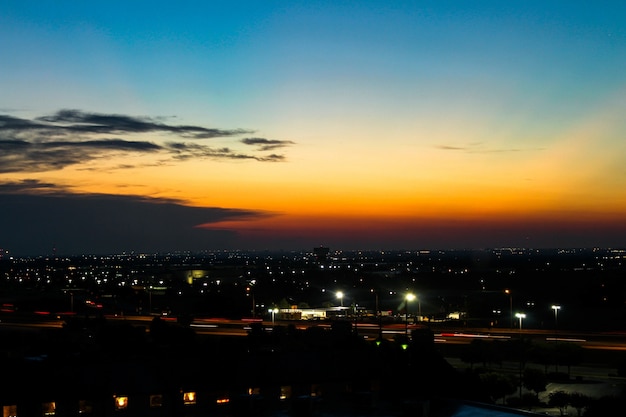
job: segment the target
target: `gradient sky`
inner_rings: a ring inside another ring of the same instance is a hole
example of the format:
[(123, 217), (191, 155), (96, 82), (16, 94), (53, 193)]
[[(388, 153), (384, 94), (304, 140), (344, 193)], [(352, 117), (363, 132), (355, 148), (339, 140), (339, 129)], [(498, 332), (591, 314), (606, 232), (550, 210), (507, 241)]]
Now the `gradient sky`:
[(381, 249), (626, 246), (626, 2), (620, 1), (300, 1), (1, 1), (0, 10), (0, 246), (17, 254), (94, 253), (219, 249), (309, 249), (320, 244), (336, 249)]

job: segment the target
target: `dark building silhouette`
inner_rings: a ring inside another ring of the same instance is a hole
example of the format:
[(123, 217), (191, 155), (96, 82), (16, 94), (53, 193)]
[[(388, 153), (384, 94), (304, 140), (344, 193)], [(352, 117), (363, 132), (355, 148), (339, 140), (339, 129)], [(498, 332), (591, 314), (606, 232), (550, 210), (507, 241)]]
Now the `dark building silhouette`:
[(317, 260), (320, 262), (322, 262), (326, 260), (329, 252), (329, 248), (327, 247), (319, 246), (321, 247), (315, 247), (313, 251)]

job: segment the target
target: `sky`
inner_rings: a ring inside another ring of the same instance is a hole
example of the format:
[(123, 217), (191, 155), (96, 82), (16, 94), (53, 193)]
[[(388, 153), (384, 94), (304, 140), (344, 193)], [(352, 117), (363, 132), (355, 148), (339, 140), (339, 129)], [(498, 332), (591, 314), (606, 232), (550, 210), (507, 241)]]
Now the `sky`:
[(191, 1), (93, 1), (3, 0), (0, 4), (0, 248), (19, 255), (226, 250), (306, 250), (321, 245), (343, 250), (394, 249), (468, 249), (502, 247), (626, 247), (626, 2), (620, 1)]

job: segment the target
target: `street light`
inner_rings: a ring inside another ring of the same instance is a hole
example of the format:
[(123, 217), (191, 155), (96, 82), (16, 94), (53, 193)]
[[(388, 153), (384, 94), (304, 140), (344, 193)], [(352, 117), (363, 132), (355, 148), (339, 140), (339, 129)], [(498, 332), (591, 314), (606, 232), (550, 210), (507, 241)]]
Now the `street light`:
[(376, 317), (378, 317), (380, 316), (379, 299), (378, 291), (374, 290), (375, 289), (370, 289), (370, 292), (374, 294), (375, 298), (375, 311)]
[(271, 313), (272, 322), (272, 326), (274, 326), (275, 322), (275, 314), (279, 312), (280, 311), (276, 308), (272, 309), (267, 310)]
[(555, 333), (558, 332), (558, 312), (561, 308), (561, 306), (559, 305), (552, 305), (551, 308), (552, 309), (554, 310), (555, 320)]
[(520, 342), (520, 350), (519, 373), (519, 392), (520, 400), (522, 397), (522, 387), (523, 383), (522, 374), (522, 359), (523, 353), (522, 332), (521, 334), (522, 326), (522, 321), (525, 317), (526, 319), (526, 314), (522, 313), (516, 313), (515, 315), (519, 320), (519, 326), (520, 334), (519, 332)]
[(408, 337), (408, 303), (416, 298), (414, 294), (410, 293), (408, 293), (405, 297), (405, 333)]
[[(553, 305), (550, 307), (554, 310), (555, 318), (555, 344), (557, 344), (557, 349), (558, 347), (558, 312), (562, 306), (558, 305)], [(558, 371), (558, 363), (559, 361), (555, 354), (555, 369), (557, 373)], [(557, 350), (557, 356), (558, 354), (558, 348)]]
[(336, 294), (336, 297), (340, 299), (340, 304), (342, 308), (343, 306), (343, 299), (344, 295), (342, 291), (338, 291)]
[(148, 292), (149, 298), (149, 309), (148, 314), (151, 314), (152, 312), (152, 294), (153, 286), (151, 285), (150, 284)]

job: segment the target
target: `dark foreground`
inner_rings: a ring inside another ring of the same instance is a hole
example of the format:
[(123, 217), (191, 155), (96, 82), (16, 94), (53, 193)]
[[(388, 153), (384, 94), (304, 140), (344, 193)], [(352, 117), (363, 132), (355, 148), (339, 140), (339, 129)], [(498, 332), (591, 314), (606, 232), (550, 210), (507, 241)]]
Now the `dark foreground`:
[(433, 417), (470, 416), (479, 409), (481, 415), (499, 416), (519, 412), (512, 409), (494, 406), (494, 399), (477, 372), (458, 371), (446, 361), (434, 344), (433, 333), (428, 329), (414, 330), (410, 339), (400, 335), (394, 340), (367, 341), (353, 333), (350, 323), (336, 321), (330, 328), (312, 327), (302, 331), (290, 326), (277, 326), (270, 333), (260, 325), (252, 327), (247, 337), (200, 336), (188, 327), (155, 319), (148, 328), (133, 326), (124, 322), (111, 323), (103, 319), (69, 321), (63, 329), (29, 330), (2, 329), (0, 400), (4, 415), (24, 417), (49, 415), (64, 416), (310, 416), (429, 416)]

